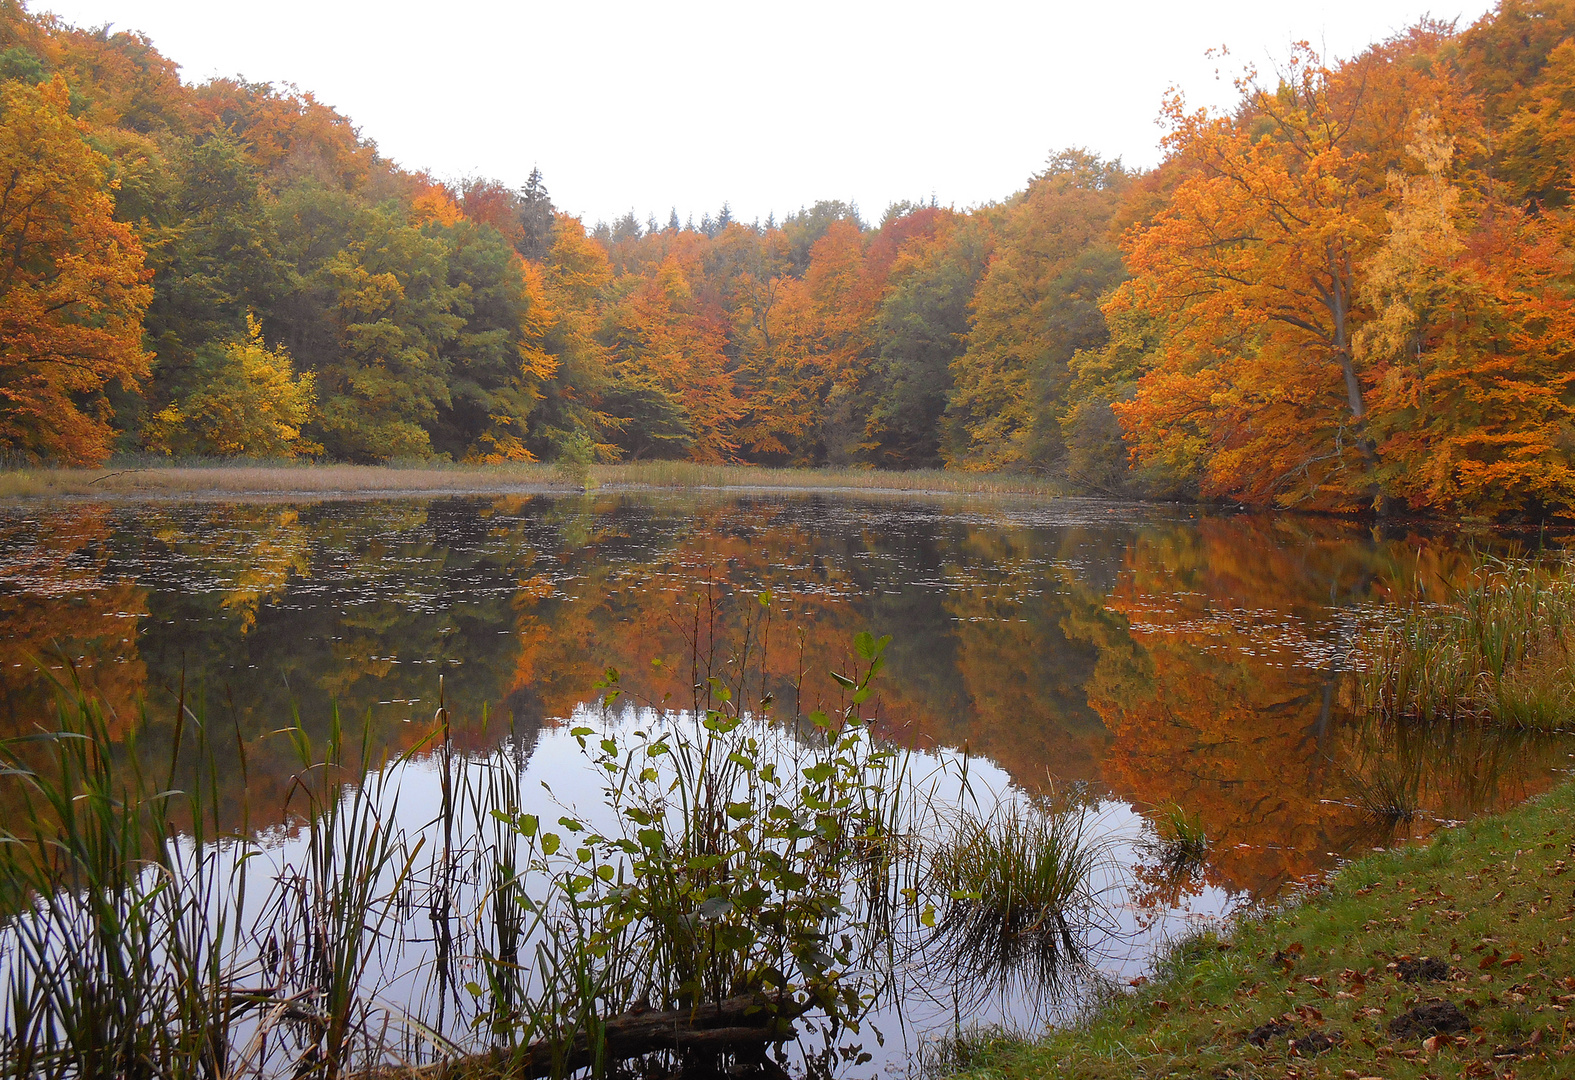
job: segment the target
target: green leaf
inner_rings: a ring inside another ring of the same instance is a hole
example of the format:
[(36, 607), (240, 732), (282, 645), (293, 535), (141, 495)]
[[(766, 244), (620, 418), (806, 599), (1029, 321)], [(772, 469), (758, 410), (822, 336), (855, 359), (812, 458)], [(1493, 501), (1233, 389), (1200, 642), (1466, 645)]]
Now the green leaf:
[(862, 631), (855, 636), (854, 643), (855, 650), (859, 656), (867, 660), (873, 660), (876, 654), (875, 639), (868, 631)]
[(845, 689), (852, 689), (857, 685), (855, 681), (837, 672), (834, 671), (829, 673), (837, 683)]
[(728, 897), (712, 897), (699, 906), (699, 913), (703, 918), (712, 919), (720, 918), (733, 910), (733, 902)]
[(550, 856), (556, 853), (559, 848), (561, 841), (559, 836), (554, 833), (544, 833), (542, 836), (542, 847), (545, 855)]
[(601, 878), (604, 882), (612, 882), (615, 872), (614, 867), (610, 864), (602, 864), (596, 869), (597, 876)]
[(927, 905), (921, 915), (920, 920), (925, 927), (932, 928), (936, 925), (936, 910), (933, 905)]

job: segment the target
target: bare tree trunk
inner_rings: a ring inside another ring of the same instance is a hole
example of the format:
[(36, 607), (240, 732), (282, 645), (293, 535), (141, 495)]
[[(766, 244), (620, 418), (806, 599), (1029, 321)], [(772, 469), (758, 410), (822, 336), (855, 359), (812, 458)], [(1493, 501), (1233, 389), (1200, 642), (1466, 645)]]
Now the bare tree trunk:
[[(606, 1021), (600, 1056), (603, 1061), (621, 1060), (663, 1050), (698, 1050), (716, 1053), (752, 1048), (795, 1038), (792, 1021), (808, 1007), (790, 1001), (780, 1006), (747, 995), (695, 1008), (663, 1012), (649, 1011), (627, 1013)], [(365, 1075), (361, 1080), (393, 1080), (395, 1076), (412, 1080), (462, 1080), (469, 1077), (524, 1079), (551, 1076), (556, 1067), (567, 1073), (594, 1065), (598, 1053), (587, 1036), (581, 1033), (561, 1056), (555, 1056), (553, 1045), (539, 1040), (512, 1053), (501, 1050), (411, 1069), (383, 1070)]]

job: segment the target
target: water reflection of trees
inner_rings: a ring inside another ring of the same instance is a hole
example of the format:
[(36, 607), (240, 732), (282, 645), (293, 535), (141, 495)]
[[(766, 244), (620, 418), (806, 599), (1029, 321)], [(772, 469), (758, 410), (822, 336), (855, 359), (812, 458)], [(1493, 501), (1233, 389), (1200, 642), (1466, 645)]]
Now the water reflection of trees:
[[(267, 735), (298, 709), (307, 726), (321, 731), (335, 702), (354, 730), (368, 717), (391, 750), (412, 746), (435, 708), (439, 673), (461, 745), (479, 749), (571, 714), (607, 666), (617, 667), (632, 698), (684, 706), (697, 675), (726, 678), (749, 605), (732, 601), (771, 589), (775, 608), (764, 678), (785, 707), (802, 678), (805, 711), (838, 695), (826, 671), (842, 666), (856, 631), (894, 634), (878, 703), (885, 733), (919, 745), (963, 746), (1002, 765), (1028, 791), (1067, 781), (1094, 781), (1140, 807), (1174, 803), (1199, 816), (1216, 844), (1205, 881), (1256, 896), (1330, 865), (1332, 853), (1375, 842), (1372, 818), (1353, 806), (1361, 779), (1406, 760), (1431, 770), (1422, 786), (1427, 818), (1457, 816), (1545, 785), (1556, 750), (1542, 744), (1481, 743), (1448, 754), (1354, 727), (1339, 716), (1329, 672), (1340, 663), (1342, 623), (1330, 614), (1381, 596), (1439, 592), (1467, 559), (1450, 545), (1419, 537), (1385, 538), (1319, 519), (1236, 517), (1140, 524), (1029, 526), (979, 513), (801, 498), (665, 500), (593, 495), (332, 504), (48, 508), (0, 527), (0, 680), (9, 732), (25, 731), (45, 712), (50, 689), (26, 658), (59, 649), (119, 716), (132, 718), (143, 695), (158, 726), (181, 689), (245, 748), (254, 821), (277, 811), (292, 772), (287, 748)], [(697, 631), (693, 603), (716, 596), (715, 626), (709, 608)]]
[[(1140, 531), (1126, 552), (1126, 570), (1109, 597), (1090, 600), (1077, 625), (1099, 648), (1087, 699), (1113, 733), (1102, 771), (1109, 785), (1139, 806), (1179, 805), (1200, 816), (1214, 844), (1206, 880), (1252, 896), (1263, 896), (1333, 865), (1335, 856), (1388, 839), (1375, 833), (1373, 816), (1354, 805), (1352, 776), (1409, 768), (1427, 772), (1423, 787), (1438, 816), (1461, 816), (1528, 795), (1551, 781), (1556, 745), (1487, 732), (1377, 733), (1340, 714), (1335, 693), (1351, 631), (1331, 623), (1330, 608), (1348, 608), (1378, 595), (1443, 594), (1470, 561), (1466, 554), (1418, 537), (1375, 540), (1304, 519), (1250, 517), (1203, 521), (1195, 530)], [(1197, 883), (1148, 882), (1155, 900), (1172, 900)]]

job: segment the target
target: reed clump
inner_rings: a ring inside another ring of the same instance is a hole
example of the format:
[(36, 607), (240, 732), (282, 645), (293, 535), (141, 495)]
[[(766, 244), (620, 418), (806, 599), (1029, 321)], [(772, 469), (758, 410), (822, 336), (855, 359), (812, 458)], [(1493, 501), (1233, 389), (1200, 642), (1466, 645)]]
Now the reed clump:
[(1104, 914), (1097, 890), (1098, 872), (1108, 857), (1105, 844), (1094, 835), (1087, 810), (1077, 806), (1049, 808), (1019, 799), (1006, 799), (985, 813), (977, 808), (964, 809), (946, 839), (930, 848), (926, 862), (930, 885), (948, 898), (936, 928), (940, 954), (952, 969), (976, 972), (978, 986), (1005, 985), (1015, 978), (1052, 991), (1068, 972), (1087, 966), (1084, 946), (1089, 930)]
[[(57, 729), (0, 744), (0, 761), (18, 796), (20, 822), (0, 832), (0, 919), (6, 940), (0, 959), (5, 1025), (0, 1034), (0, 1070), (16, 1077), (212, 1076), (232, 1058), (238, 1021), (256, 1004), (230, 966), (245, 891), (215, 844), (218, 823), (204, 812), (213, 777), (198, 774), (177, 790), (174, 770), (153, 779), (140, 771), (134, 745), (120, 758), (101, 708), (77, 689), (58, 711)], [(188, 823), (184, 838), (172, 823), (181, 817)]]
[(1571, 651), (1571, 632), (1575, 625), (1575, 565), (1568, 560), (1552, 564), (1516, 559), (1486, 559), (1445, 604), (1413, 604), (1359, 642), (1357, 665), (1348, 678), (1349, 703), (1361, 714), (1387, 722), (1470, 721), (1533, 729), (1553, 729), (1575, 721), (1575, 655)]
[(1189, 873), (1205, 865), (1212, 845), (1200, 817), (1177, 804), (1172, 803), (1157, 808), (1152, 817), (1155, 833), (1156, 858), (1162, 869), (1173, 874)]
[(249, 897), (250, 862), (268, 853), (260, 838), (222, 825), (235, 808), (222, 805), (212, 734), (201, 712), (179, 700), (166, 766), (150, 775), (137, 742), (150, 725), (144, 713), (123, 742), (113, 740), (101, 706), (75, 684), (62, 688), (54, 729), (0, 743), (0, 771), (20, 806), (0, 835), (0, 1076), (39, 1078), (132, 1077), (169, 1079), (286, 1075), (330, 1079), (381, 1062), (394, 1017), (376, 1001), (372, 967), (400, 906), (415, 850), (391, 822), (398, 800), (380, 785), (390, 763), (346, 757), (343, 733), (335, 716), (326, 748), (315, 749), (298, 722), (285, 732), (301, 754), (295, 827), (306, 843), (302, 859), (273, 876), (261, 898)]

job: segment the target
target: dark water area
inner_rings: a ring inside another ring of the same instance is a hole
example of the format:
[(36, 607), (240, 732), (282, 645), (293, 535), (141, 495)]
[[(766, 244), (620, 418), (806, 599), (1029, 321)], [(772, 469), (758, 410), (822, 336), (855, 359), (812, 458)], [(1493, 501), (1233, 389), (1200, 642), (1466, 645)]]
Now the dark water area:
[(1354, 802), (1377, 773), (1413, 773), (1423, 808), (1416, 829), (1517, 801), (1545, 787), (1573, 762), (1564, 740), (1467, 731), (1401, 740), (1341, 716), (1339, 679), (1355, 634), (1390, 598), (1443, 594), (1473, 558), (1458, 535), (1382, 534), (1360, 524), (1312, 517), (1208, 514), (1193, 508), (1073, 501), (928, 501), (801, 495), (679, 497), (612, 493), (579, 497), (438, 498), (343, 502), (11, 505), (0, 515), (0, 732), (20, 735), (48, 721), (55, 680), (75, 674), (127, 725), (145, 702), (156, 733), (181, 693), (247, 744), (247, 802), (254, 821), (276, 820), (294, 766), (288, 747), (268, 736), (298, 712), (309, 730), (325, 730), (331, 708), (396, 749), (424, 736), (437, 704), (439, 675), (461, 739), (483, 750), (506, 734), (554, 727), (591, 699), (607, 666), (618, 668), (633, 699), (687, 703), (694, 601), (709, 590), (718, 597), (724, 653), (739, 609), (725, 597), (771, 589), (777, 610), (765, 666), (779, 700), (789, 699), (803, 663), (805, 710), (836, 694), (826, 672), (844, 666), (857, 631), (894, 637), (878, 687), (884, 732), (912, 746), (962, 748), (1001, 767), (1025, 791), (1078, 782), (1139, 809), (1175, 804), (1198, 816), (1215, 842), (1207, 879), (1234, 894), (1263, 899), (1354, 851), (1390, 840)]
[[(0, 509), (0, 737), (49, 727), (57, 683), (78, 680), (110, 710), (112, 731), (153, 762), (169, 751), (178, 701), (185, 700), (209, 729), (227, 811), (256, 831), (283, 824), (299, 757), (278, 731), (295, 718), (321, 739), (336, 707), (344, 725), (393, 755), (429, 740), (441, 690), (458, 750), (481, 759), (504, 745), (521, 769), (556, 782), (574, 767), (567, 722), (592, 708), (608, 668), (616, 668), (626, 701), (679, 710), (706, 673), (728, 678), (748, 628), (759, 685), (788, 712), (837, 702), (833, 670), (849, 670), (856, 633), (892, 636), (873, 702), (881, 736), (932, 755), (960, 756), (1029, 798), (1075, 791), (1122, 835), (1125, 923), (1150, 929), (1106, 974), (1124, 978), (1145, 970), (1171, 916), (1211, 918), (1317, 878), (1351, 855), (1524, 799), (1552, 785), (1575, 764), (1575, 738), (1477, 729), (1398, 731), (1360, 722), (1341, 707), (1355, 639), (1396, 601), (1444, 597), (1493, 538), (1387, 530), (1326, 518), (1237, 514), (1088, 500), (1031, 501), (801, 494), (619, 494), (307, 502), (19, 503)], [(1140, 834), (1157, 813), (1178, 807), (1209, 835), (1206, 864), (1180, 874), (1144, 864)], [(1372, 813), (1373, 791), (1405, 792), (1417, 811), (1409, 822)], [(747, 615), (769, 590), (769, 636)], [(408, 786), (416, 801), (437, 787), (417, 774)], [(932, 1002), (943, 1019), (954, 1019), (956, 997)]]

